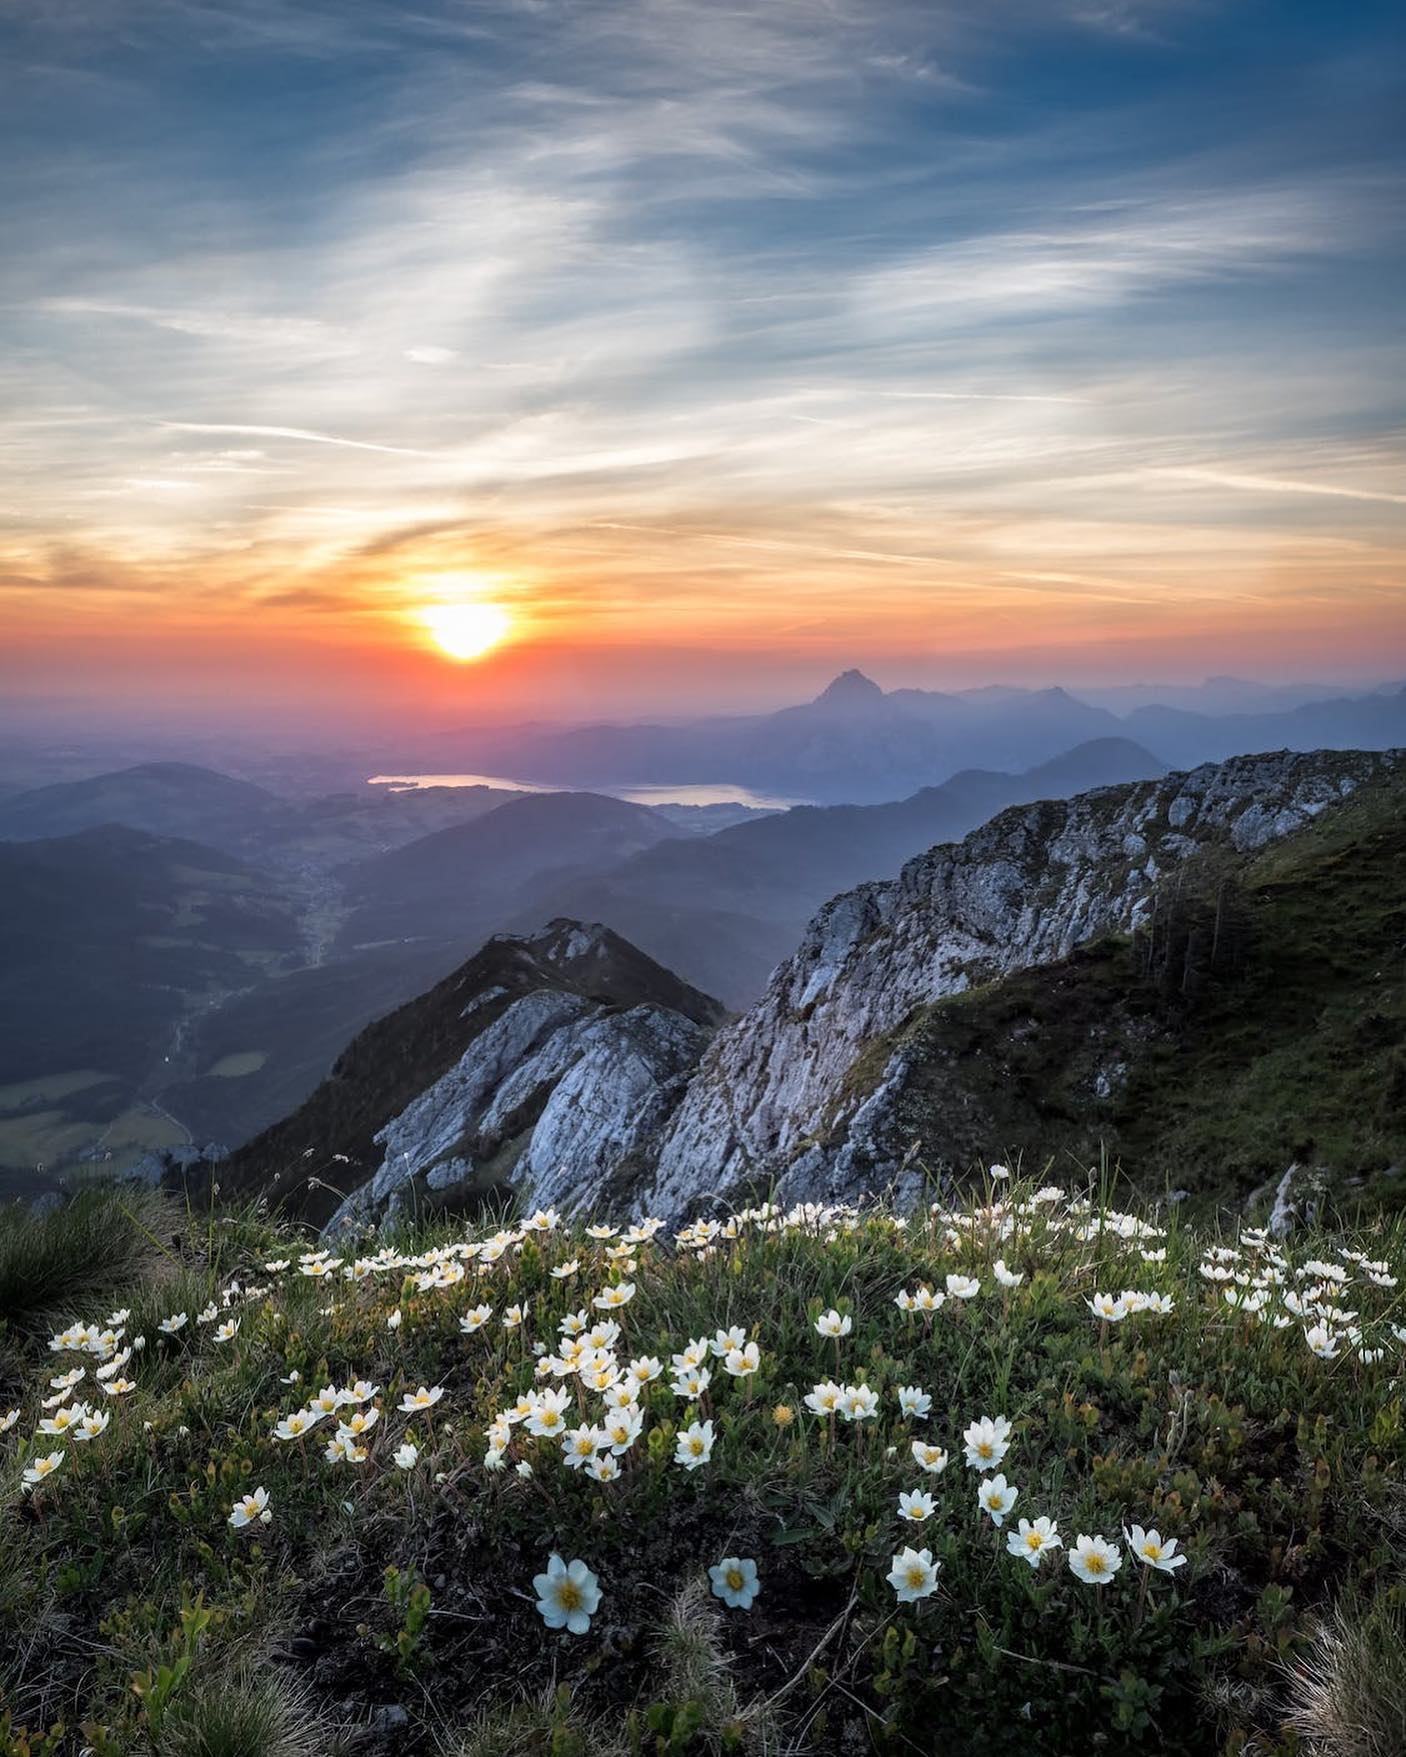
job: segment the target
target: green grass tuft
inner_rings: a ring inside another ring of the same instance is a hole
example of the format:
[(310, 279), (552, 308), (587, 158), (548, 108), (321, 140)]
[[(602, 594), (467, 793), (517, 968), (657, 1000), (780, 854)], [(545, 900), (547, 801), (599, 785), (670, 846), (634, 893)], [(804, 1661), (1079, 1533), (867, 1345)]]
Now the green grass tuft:
[(26, 1340), (37, 1338), (71, 1315), (116, 1302), (133, 1289), (158, 1278), (163, 1257), (176, 1243), (175, 1211), (166, 1199), (143, 1189), (85, 1191), (55, 1211), (37, 1217), (17, 1207), (0, 1211), (0, 1326)]

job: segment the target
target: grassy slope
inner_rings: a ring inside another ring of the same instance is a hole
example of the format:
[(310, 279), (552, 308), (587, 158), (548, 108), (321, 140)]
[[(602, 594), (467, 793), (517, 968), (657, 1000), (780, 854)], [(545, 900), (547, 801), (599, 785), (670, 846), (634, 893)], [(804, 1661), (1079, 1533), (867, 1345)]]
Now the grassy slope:
[[(1353, 1595), (1402, 1604), (1403, 1493), (1400, 1295), (1353, 1272), (1349, 1303), (1389, 1352), (1380, 1364), (1315, 1360), (1297, 1323), (1278, 1330), (1235, 1315), (1198, 1271), (1202, 1242), (1175, 1225), (1156, 1264), (1109, 1231), (1081, 1237), (1050, 1209), (1011, 1237), (873, 1220), (726, 1242), (702, 1259), (660, 1244), (642, 1251), (619, 1354), (668, 1355), (724, 1324), (742, 1324), (762, 1347), (757, 1377), (732, 1380), (714, 1364), (715, 1455), (695, 1474), (671, 1463), (681, 1406), (663, 1381), (645, 1393), (646, 1430), (621, 1481), (604, 1486), (564, 1467), (555, 1444), (516, 1435), (508, 1462), (531, 1461), (533, 1477), (483, 1469), (486, 1422), (534, 1380), (533, 1340), (555, 1341), (560, 1320), (610, 1277), (599, 1243), (540, 1234), (456, 1286), (417, 1291), (400, 1267), (357, 1281), (299, 1275), (295, 1240), (250, 1217), (128, 1230), (140, 1282), (117, 1294), (110, 1254), (74, 1264), (68, 1308), (95, 1319), (119, 1296), (148, 1344), (127, 1368), (139, 1386), (37, 1496), (18, 1492), (20, 1465), (56, 1442), (31, 1440), (50, 1375), (70, 1361), (25, 1338), (25, 1239), (0, 1232), (0, 1312), (11, 1325), (0, 1403), (21, 1409), (0, 1463), (0, 1684), (17, 1723), (77, 1726), (97, 1755), (176, 1752), (177, 1711), (249, 1672), (311, 1693), (319, 1734), (297, 1750), (532, 1752), (584, 1757), (627, 1751), (930, 1751), (1065, 1756), (1074, 1751), (1288, 1754), (1286, 1671), (1306, 1649), (1316, 1608)], [(1077, 1583), (1059, 1555), (1037, 1575), (1010, 1555), (975, 1509), (976, 1475), (961, 1463), (961, 1429), (983, 1413), (1015, 1421), (1005, 1474), (1022, 1489), (1017, 1513), (1054, 1515), (1065, 1537), (1152, 1524), (1180, 1539), (1190, 1565), (1142, 1585), (1131, 1564), (1102, 1592)], [(322, 1385), (370, 1377), (383, 1413), (361, 1467), (324, 1463), (325, 1426), (306, 1444), (276, 1443), (272, 1425)], [(586, 1638), (548, 1634), (532, 1605), (531, 1581), (552, 1549), (590, 1562), (605, 1598)], [(881, 1392), (881, 1419), (835, 1429), (800, 1406), (811, 1383), (833, 1372)], [(755, 1608), (715, 1618), (696, 1587), (707, 1566), (727, 1554), (756, 1557), (764, 1587)], [(895, 1291), (962, 1268), (982, 1277), (982, 1294), (926, 1323), (895, 1308)], [(919, 1606), (897, 1607), (884, 1574), (905, 1541), (928, 1546), (943, 1563), (941, 1592)], [(1170, 1291), (1177, 1309), (1100, 1330), (1083, 1301), (1097, 1286)], [(193, 1313), (245, 1271), (238, 1336), (223, 1343)], [(270, 1490), (273, 1523), (235, 1533), (229, 1506), (256, 1483)], [(899, 1527), (897, 1493), (922, 1485), (938, 1502), (921, 1534)], [(454, 1734), (518, 1705), (519, 1736), (457, 1745)], [(1406, 1274), (1406, 1240), (1380, 1219), (1360, 1243)], [(949, 1448), (944, 1474), (921, 1478), (908, 1453), (915, 1433)], [(934, 1395), (928, 1422), (901, 1421), (894, 1392), (913, 1383)], [(854, 1332), (838, 1344), (815, 1334), (815, 1314), (833, 1304), (853, 1316)], [(443, 1384), (432, 1418), (395, 1413), (404, 1389)], [(1342, 1253), (1346, 1240), (1310, 1233), (1291, 1246), (1294, 1264)], [(481, 1298), (497, 1308), (490, 1324), (466, 1338), (456, 1318)], [(991, 1278), (997, 1249), (1026, 1279), (1007, 1294)], [(408, 1474), (389, 1455), (408, 1433), (424, 1451)], [(502, 1327), (509, 1300), (530, 1302), (526, 1328)], [(172, 1309), (193, 1315), (177, 1339), (155, 1326)], [(286, 1272), (258, 1268), (272, 1252), (295, 1259)], [(272, 1757), (269, 1742), (219, 1747)]]
[[(1326, 1169), (1336, 1190), (1395, 1205), (1406, 1199), (1406, 793), (1400, 786), (1373, 789), (1311, 829), (1253, 858), (1198, 875), (1171, 913), (1163, 900), (1160, 934), (1175, 915), (1170, 943), (1111, 939), (1092, 944), (1053, 968), (1034, 970), (925, 1010), (870, 1052), (851, 1083), (861, 1088), (877, 1074), (897, 1041), (918, 1060), (904, 1118), (929, 1162), (961, 1166), (998, 1154), (1058, 1154), (1086, 1166), (1106, 1147), (1146, 1187), (1173, 1184), (1232, 1198), (1279, 1176), (1293, 1162)], [(1210, 960), (1218, 893), (1223, 902), (1219, 954)]]

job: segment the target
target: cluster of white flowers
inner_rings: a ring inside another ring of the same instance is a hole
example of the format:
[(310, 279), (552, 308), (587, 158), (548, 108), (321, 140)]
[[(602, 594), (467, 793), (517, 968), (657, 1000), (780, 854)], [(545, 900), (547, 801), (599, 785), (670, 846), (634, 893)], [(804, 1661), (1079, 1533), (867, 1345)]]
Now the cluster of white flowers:
[[(548, 1463), (608, 1485), (652, 1462), (690, 1474), (704, 1469), (727, 1442), (734, 1411), (752, 1400), (756, 1375), (774, 1371), (775, 1351), (764, 1352), (761, 1326), (729, 1322), (683, 1343), (649, 1334), (639, 1315), (649, 1309), (648, 1258), (669, 1248), (661, 1221), (589, 1226), (568, 1238), (557, 1211), (545, 1208), (517, 1226), (407, 1254), (387, 1246), (366, 1255), (342, 1255), (326, 1247), (262, 1263), (267, 1283), (231, 1281), (200, 1312), (174, 1311), (159, 1321), (148, 1360), (244, 1359), (264, 1344), (265, 1324), (245, 1318), (284, 1278), (326, 1285), (317, 1292), (373, 1316), (381, 1350), (405, 1349), (422, 1328), (438, 1327), (467, 1358), (497, 1348), (495, 1370), (511, 1374), (489, 1410), (473, 1412), (487, 1439), (481, 1465), (511, 1494)], [(875, 1349), (844, 1365), (858, 1322), (900, 1310), (930, 1339), (935, 1321), (975, 1335), (986, 1311), (1005, 1312), (1017, 1298), (1060, 1298), (1096, 1319), (1105, 1350), (1110, 1326), (1175, 1316), (1178, 1304), (1165, 1288), (1103, 1290), (1099, 1273), (1156, 1283), (1167, 1253), (1160, 1228), (1048, 1187), (1016, 1200), (989, 1195), (970, 1210), (933, 1206), (921, 1261), (932, 1278), (884, 1295), (878, 1315), (856, 1297), (809, 1308), (807, 1380), (821, 1362), (854, 1377), (818, 1379), (799, 1400), (821, 1423), (819, 1445), (851, 1445), (868, 1458), (874, 1434), (921, 1475), (909, 1486), (895, 1485), (898, 1529), (915, 1537), (955, 1514), (996, 1535), (997, 1549), (1035, 1570), (1061, 1550), (1075, 1579), (1092, 1587), (1110, 1584), (1130, 1557), (1146, 1579), (1186, 1565), (1176, 1539), (1133, 1523), (1117, 1539), (1081, 1532), (1068, 1544), (1052, 1512), (1036, 1511), (1015, 1479), (1030, 1423), (988, 1413), (939, 1432), (952, 1417), (920, 1383), (903, 1383)], [(1314, 1355), (1372, 1369), (1406, 1343), (1406, 1327), (1389, 1321), (1398, 1278), (1388, 1263), (1351, 1250), (1297, 1264), (1263, 1232), (1246, 1228), (1235, 1243), (1208, 1248), (1199, 1264), (1202, 1310), (1229, 1336), (1299, 1328)], [(403, 1474), (408, 1495), (433, 1471), (447, 1386), (416, 1384), (392, 1371), (387, 1399), (369, 1377), (323, 1386), (308, 1397), (294, 1366), (282, 1378), (303, 1401), (284, 1413), (268, 1412), (270, 1453)], [(72, 1322), (50, 1339), (49, 1350), (81, 1359), (49, 1380), (29, 1441), (19, 1441), (24, 1492), (46, 1485), (68, 1458), (130, 1414), (146, 1337), (126, 1338), (131, 1313), (117, 1310), (98, 1323)], [(866, 1224), (888, 1225), (899, 1239), (913, 1222), (844, 1205), (762, 1206), (680, 1228), (671, 1243), (688, 1270), (745, 1234), (798, 1233), (831, 1242)], [(533, 1583), (548, 1627), (584, 1634), (601, 1601), (601, 1584), (585, 1562), (553, 1555)], [(513, 1267), (527, 1250), (573, 1308), (536, 1338), (527, 1299), (511, 1300)], [(913, 1604), (937, 1592), (942, 1561), (899, 1538), (887, 1579), (900, 1603)], [(756, 1561), (727, 1555), (708, 1570), (715, 1594), (730, 1608), (748, 1610), (760, 1591)], [(235, 1531), (268, 1526), (274, 1517), (268, 1489), (257, 1486), (232, 1505), (227, 1521)], [(1057, 1294), (1039, 1241), (1063, 1237), (1072, 1243)], [(952, 1455), (975, 1477), (953, 1501)], [(0, 1412), (0, 1436), (17, 1427), (21, 1408)], [(932, 1257), (946, 1248), (961, 1266), (940, 1273)], [(779, 1405), (777, 1425), (790, 1425), (794, 1411)], [(992, 1168), (991, 1192), (1009, 1182)]]
[(1345, 1248), (1342, 1263), (1310, 1259), (1294, 1268), (1261, 1229), (1245, 1229), (1237, 1246), (1217, 1246), (1207, 1251), (1198, 1267), (1201, 1278), (1219, 1288), (1225, 1305), (1256, 1324), (1278, 1330), (1300, 1327), (1309, 1352), (1327, 1362), (1349, 1354), (1368, 1367), (1382, 1362), (1390, 1345), (1406, 1342), (1406, 1327), (1383, 1320), (1365, 1327), (1355, 1306), (1353, 1288), (1395, 1291), (1399, 1283), (1388, 1262)]
[[(893, 1556), (888, 1579), (901, 1603), (912, 1603), (934, 1594), (942, 1564), (929, 1549), (906, 1546)], [(1008, 1418), (981, 1416), (963, 1431), (965, 1465), (979, 1472), (993, 1472), (1010, 1451), (1013, 1427)], [(1122, 1566), (1123, 1557), (1118, 1545), (1101, 1536), (1080, 1533), (1068, 1555), (1069, 1568), (1078, 1580), (1089, 1585), (1106, 1585)], [(1021, 1517), (1017, 1527), (1006, 1534), (1006, 1552), (1036, 1570), (1050, 1553), (1064, 1547), (1056, 1522), (1048, 1515), (1032, 1519)], [(1135, 1525), (1124, 1535), (1136, 1559), (1149, 1569), (1170, 1573), (1187, 1562), (1175, 1539), (1163, 1539), (1158, 1531)], [(976, 1496), (978, 1508), (999, 1532), (1015, 1506), (1021, 1490), (1001, 1472), (981, 1475)], [(898, 1517), (902, 1523), (924, 1525), (937, 1511), (933, 1494), (920, 1489), (899, 1492)], [(912, 1455), (924, 1469), (940, 1473), (947, 1465), (947, 1453), (939, 1448), (914, 1441)]]

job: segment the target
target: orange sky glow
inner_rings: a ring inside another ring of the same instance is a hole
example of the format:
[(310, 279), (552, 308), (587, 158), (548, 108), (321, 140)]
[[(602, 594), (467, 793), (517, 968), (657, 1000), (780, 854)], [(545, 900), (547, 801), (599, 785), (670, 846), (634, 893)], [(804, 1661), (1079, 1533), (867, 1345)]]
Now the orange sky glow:
[[(1379, 682), (1406, 674), (1406, 432), (1401, 409), (1399, 105), (1370, 13), (1138, 0), (1112, 7), (967, 0), (842, 8), (817, 0), (719, 8), (686, 0), (480, 6), (467, 33), (457, 8), (338, 6), (98, 9), (57, 0), (15, 16), (11, 59), (27, 75), (2, 113), (7, 162), (37, 169), (0, 187), (0, 697), (332, 718), (627, 715), (783, 704), (856, 664), (891, 686), (1197, 679), (1211, 673)], [(446, 607), (488, 604), (510, 623), (479, 659), (455, 659), (426, 623)]]

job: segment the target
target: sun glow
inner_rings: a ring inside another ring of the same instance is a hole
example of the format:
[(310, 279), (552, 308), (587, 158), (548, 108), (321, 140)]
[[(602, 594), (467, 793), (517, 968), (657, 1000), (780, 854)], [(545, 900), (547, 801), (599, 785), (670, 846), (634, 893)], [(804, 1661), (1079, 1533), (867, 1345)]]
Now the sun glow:
[(497, 604), (481, 602), (457, 602), (429, 605), (420, 612), (421, 620), (442, 652), (456, 661), (467, 661), (481, 657), (502, 642), (510, 631), (513, 621), (507, 610)]

